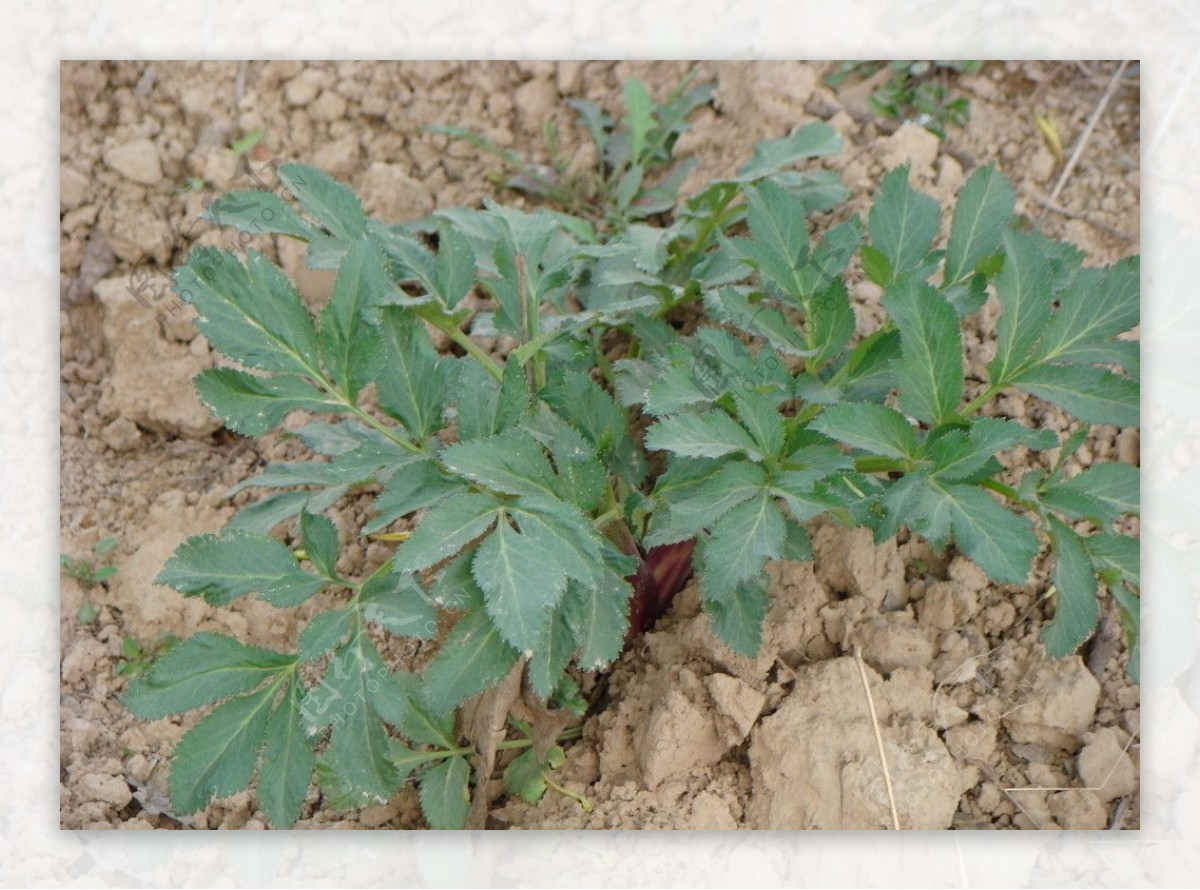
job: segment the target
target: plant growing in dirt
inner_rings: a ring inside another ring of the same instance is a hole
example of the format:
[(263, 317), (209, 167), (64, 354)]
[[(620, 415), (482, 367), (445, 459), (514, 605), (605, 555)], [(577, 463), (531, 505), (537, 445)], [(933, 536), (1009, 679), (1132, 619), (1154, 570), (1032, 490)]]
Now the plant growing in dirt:
[(869, 78), (886, 69), (890, 76), (869, 96), (868, 103), (872, 111), (881, 117), (897, 121), (913, 120), (944, 140), (947, 125), (964, 126), (970, 121), (970, 103), (966, 97), (952, 95), (949, 84), (950, 77), (958, 73), (974, 73), (982, 69), (983, 61), (950, 61), (902, 60), (898, 61), (844, 61), (826, 76), (826, 82), (835, 89), (848, 79)]
[(118, 569), (109, 562), (112, 552), (119, 542), (117, 538), (111, 536), (102, 539), (93, 546), (91, 556), (77, 558), (64, 554), (60, 556), (60, 567), (66, 575), (76, 580), (84, 591), (85, 598), (77, 611), (76, 618), (80, 624), (90, 624), (96, 619), (98, 612), (90, 597), (92, 589), (115, 576)]
[[(354, 192), (314, 168), (288, 163), (277, 171), (284, 192), (235, 191), (210, 206), (209, 218), (242, 230), (305, 241), (309, 266), (337, 270), (331, 298), (314, 319), (282, 271), (262, 254), (195, 249), (174, 280), (212, 346), (239, 367), (213, 367), (195, 380), (201, 398), (231, 431), (261, 437), (297, 410), (319, 417), (296, 430), (312, 459), (274, 464), (239, 485), (271, 492), (239, 512), (222, 532), (188, 538), (157, 580), (219, 608), (249, 593), (285, 610), (328, 590), (332, 606), (311, 616), (291, 651), (267, 651), (212, 632), (185, 638), (125, 691), (125, 705), (150, 719), (217, 704), (177, 745), (169, 780), (173, 807), (187, 814), (256, 780), (259, 805), (276, 827), (296, 822), (315, 771), (327, 805), (350, 808), (390, 798), (411, 777), (432, 828), (480, 824), (487, 796), (470, 790), (492, 774), (499, 751), (523, 751), (504, 771), (509, 792), (532, 802), (554, 784), (552, 773), (588, 704), (580, 679), (607, 666), (660, 613), (693, 570), (714, 633), (735, 652), (755, 654), (767, 606), (766, 562), (812, 558), (805, 525), (820, 516), (888, 538), (904, 525), (936, 547), (956, 546), (999, 584), (1023, 584), (1043, 549), (1052, 561), (1054, 617), (1042, 635), (1052, 655), (1070, 654), (1093, 633), (1105, 589), (1137, 642), (1138, 544), (1117, 526), (1137, 509), (1138, 471), (1104, 462), (1068, 478), (1065, 466), (1092, 424), (1138, 424), (1137, 343), (1116, 338), (1138, 324), (1138, 260), (1090, 269), (1077, 249), (1014, 226), (1012, 187), (994, 166), (974, 170), (951, 210), (946, 244), (937, 244), (943, 208), (909, 185), (906, 167), (882, 178), (866, 221), (852, 216), (814, 239), (808, 219), (839, 207), (848, 192), (831, 176), (795, 167), (841, 148), (838, 134), (820, 122), (762, 144), (736, 174), (657, 208), (655, 218), (628, 215), (639, 187), (620, 184), (680, 127), (674, 105), (641, 107), (628, 87), (622, 151), (602, 152), (605, 209), (585, 216), (499, 205), (446, 210), (404, 226), (367, 219)], [(1061, 407), (1080, 422), (1066, 437), (995, 414), (997, 397), (1014, 388)], [(982, 381), (965, 374), (962, 325), (993, 295), (1000, 305), (995, 354)], [(861, 338), (847, 285), (860, 271), (882, 288), (885, 321)], [(353, 573), (338, 559), (344, 539), (359, 534), (398, 544), (384, 563)], [(325, 514), (346, 498), (370, 496), (372, 516), (362, 528), (340, 528)], [(1015, 450), (1059, 451), (1050, 468), (1012, 478), (1005, 461)], [(418, 671), (387, 656), (400, 642), (410, 656), (424, 640), (437, 652)], [(487, 298), (485, 312), (463, 303), (472, 292)], [(593, 135), (617, 139), (607, 123)]]

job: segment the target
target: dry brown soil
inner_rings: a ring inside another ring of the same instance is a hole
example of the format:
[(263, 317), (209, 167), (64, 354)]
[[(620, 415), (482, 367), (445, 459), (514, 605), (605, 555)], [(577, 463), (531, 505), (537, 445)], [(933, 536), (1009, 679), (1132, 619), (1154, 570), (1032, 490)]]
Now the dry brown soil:
[[(69, 577), (62, 585), (61, 820), (63, 828), (264, 828), (249, 793), (218, 801), (193, 818), (172, 815), (164, 793), (167, 756), (195, 715), (145, 724), (119, 706), (123, 637), (151, 647), (164, 635), (217, 629), (258, 645), (287, 647), (313, 606), (282, 612), (249, 599), (218, 610), (151, 584), (180, 539), (219, 528), (250, 494), (227, 498), (224, 492), (266, 462), (301, 454), (284, 434), (250, 441), (221, 430), (196, 401), (189, 378), (215, 360), (181, 305), (161, 289), (164, 274), (196, 244), (228, 243), (231, 236), (196, 220), (214, 190), (252, 185), (229, 145), (258, 127), (265, 133), (249, 169), (275, 158), (315, 164), (354, 186), (372, 213), (395, 222), (495, 195), (496, 159), (422, 129), (429, 123), (465, 124), (498, 143), (546, 161), (543, 122), (555, 120), (564, 152), (576, 170), (593, 161), (561, 99), (584, 95), (616, 109), (623, 79), (636, 73), (662, 97), (689, 67), (686, 63), (73, 62), (62, 65), (61, 186), (61, 521), (63, 553), (82, 556), (102, 537), (117, 535), (116, 578), (87, 592)], [(1076, 657), (1048, 661), (1037, 636), (1048, 612), (1041, 569), (1023, 586), (994, 586), (968, 561), (904, 538), (876, 548), (865, 533), (817, 527), (815, 564), (776, 564), (764, 648), (756, 661), (733, 655), (713, 638), (690, 586), (656, 628), (631, 648), (606, 677), (605, 709), (587, 719), (558, 779), (595, 804), (590, 814), (569, 798), (550, 793), (538, 807), (496, 796), (489, 824), (517, 828), (885, 828), (891, 820), (866, 689), (880, 725), (902, 828), (1137, 828), (1139, 692), (1125, 675), (1126, 655), (1109, 605), (1098, 637)], [(1107, 63), (993, 63), (956, 84), (971, 100), (973, 120), (942, 143), (915, 125), (897, 129), (865, 113), (870, 83), (835, 93), (821, 83), (826, 63), (701, 63), (700, 77), (719, 84), (715, 105), (700, 111), (678, 149), (701, 160), (685, 190), (737, 168), (759, 139), (779, 137), (812, 119), (826, 119), (847, 138), (845, 150), (821, 164), (840, 173), (854, 195), (836, 217), (868, 208), (870, 191), (887, 169), (909, 160), (915, 185), (947, 203), (974, 167), (995, 160), (1016, 185), (1019, 212), (1085, 249), (1092, 263), (1111, 262), (1139, 249), (1139, 110), (1136, 78), (1118, 89), (1051, 212), (1042, 205), (1062, 169), (1034, 125), (1034, 110), (1051, 113), (1069, 151), (1116, 67)], [(412, 787), (388, 803), (344, 815), (324, 809), (314, 787), (300, 828), (406, 828), (423, 826)], [(1104, 459), (1138, 463), (1138, 430), (1097, 427), (1072, 462), (1073, 469)], [(329, 292), (329, 277), (304, 270), (294, 245), (262, 238), (259, 247), (279, 259), (314, 306)], [(1001, 399), (997, 410), (1030, 424), (1064, 430), (1070, 422), (1058, 411), (1018, 395)], [(988, 306), (965, 338), (972, 368), (982, 368), (991, 350), (996, 307)], [(387, 547), (349, 540), (342, 560), (349, 571), (382, 561)], [(861, 331), (877, 320), (878, 289), (861, 282), (854, 289)], [(351, 502), (335, 512), (348, 528), (364, 507)], [(94, 622), (77, 620), (85, 599), (98, 610)]]

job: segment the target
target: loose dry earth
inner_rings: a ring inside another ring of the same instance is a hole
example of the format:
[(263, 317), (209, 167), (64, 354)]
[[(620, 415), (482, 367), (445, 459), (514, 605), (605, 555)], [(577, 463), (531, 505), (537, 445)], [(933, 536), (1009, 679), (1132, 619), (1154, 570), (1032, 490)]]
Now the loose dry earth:
[[(249, 494), (226, 498), (226, 489), (269, 461), (301, 454), (285, 434), (253, 442), (222, 431), (197, 402), (189, 378), (214, 360), (183, 306), (161, 288), (167, 272), (196, 244), (229, 243), (231, 236), (196, 220), (214, 191), (253, 185), (229, 145), (256, 128), (265, 132), (249, 170), (275, 158), (313, 163), (354, 186), (372, 213), (394, 222), (494, 195), (495, 159), (421, 129), (428, 123), (466, 124), (495, 142), (545, 160), (542, 124), (552, 118), (573, 168), (592, 162), (561, 99), (582, 94), (615, 109), (624, 78), (636, 73), (663, 96), (688, 69), (685, 63), (64, 63), (62, 70), (61, 194), (62, 354), (62, 549), (81, 557), (104, 536), (117, 535), (116, 578), (87, 592), (67, 577), (62, 587), (61, 816), (63, 828), (264, 828), (249, 793), (222, 800), (195, 817), (174, 817), (164, 796), (167, 755), (196, 715), (147, 723), (133, 719), (116, 701), (126, 679), (113, 676), (127, 635), (150, 647), (164, 635), (217, 629), (258, 645), (287, 647), (313, 606), (282, 612), (248, 599), (218, 610), (151, 584), (180, 539), (219, 528)], [(865, 683), (878, 718), (902, 828), (1137, 828), (1139, 691), (1127, 678), (1119, 627), (1108, 606), (1097, 638), (1077, 657), (1048, 661), (1039, 641), (1046, 577), (1039, 569), (1025, 586), (996, 587), (966, 560), (905, 538), (876, 548), (865, 533), (818, 527), (814, 564), (777, 564), (763, 650), (755, 661), (732, 654), (712, 637), (692, 586), (603, 680), (605, 709), (587, 719), (558, 779), (595, 803), (592, 812), (551, 793), (537, 808), (496, 794), (489, 823), (497, 828), (886, 828), (891, 819)], [(1119, 88), (1052, 212), (1042, 205), (1061, 169), (1034, 125), (1033, 111), (1051, 112), (1069, 150), (1104, 89), (1112, 64), (994, 63), (956, 83), (972, 104), (972, 122), (942, 143), (915, 125), (897, 129), (865, 113), (870, 83), (834, 93), (821, 83), (825, 63), (705, 63), (699, 75), (720, 85), (714, 107), (700, 110), (678, 149), (701, 160), (684, 190), (737, 168), (759, 139), (778, 137), (812, 119), (826, 119), (848, 139), (844, 152), (822, 164), (841, 173), (854, 196), (827, 224), (867, 208), (871, 189), (885, 170), (909, 160), (915, 185), (946, 203), (975, 166), (995, 160), (1017, 186), (1019, 212), (1106, 264), (1138, 250), (1138, 93), (1135, 80)], [(421, 828), (416, 794), (408, 787), (389, 803), (344, 815), (325, 810), (314, 787), (302, 828)], [(1138, 430), (1098, 427), (1072, 461), (1074, 469), (1105, 459), (1138, 463)], [(329, 292), (329, 275), (306, 271), (293, 244), (255, 244), (281, 261), (314, 306)], [(997, 410), (1029, 424), (1063, 430), (1069, 421), (1058, 411), (1018, 396), (1002, 398)], [(990, 353), (996, 308), (990, 305), (966, 338), (971, 365), (981, 369)], [(350, 572), (383, 561), (385, 545), (346, 540), (342, 568)], [(876, 324), (878, 289), (864, 282), (854, 288), (861, 332)], [(365, 509), (351, 502), (342, 508), (343, 529)], [(77, 620), (85, 598), (98, 609), (90, 624)]]

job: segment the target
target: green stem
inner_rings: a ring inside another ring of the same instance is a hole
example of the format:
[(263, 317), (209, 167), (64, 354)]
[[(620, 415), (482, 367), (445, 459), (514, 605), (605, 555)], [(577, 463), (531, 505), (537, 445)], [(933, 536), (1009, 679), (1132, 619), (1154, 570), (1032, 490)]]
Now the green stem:
[(1039, 513), (1039, 505), (1024, 500), (1014, 488), (1008, 485), (993, 479), (985, 479), (979, 483), (981, 487), (986, 488), (999, 494), (1016, 504), (1032, 512)]
[(970, 402), (964, 408), (959, 414), (965, 418), (970, 416), (1005, 388), (1005, 384), (998, 384), (992, 383)]
[(552, 779), (543, 770), (542, 779), (547, 787), (569, 798), (576, 800), (585, 812), (590, 813), (594, 810), (594, 805), (591, 800), (584, 796), (566, 788)]
[(422, 312), (418, 316), (449, 336), (451, 340), (462, 348), (467, 354), (480, 363), (491, 376), (498, 381), (503, 380), (503, 368), (466, 335), (451, 318), (438, 314)]
[(855, 471), (863, 473), (904, 472), (912, 472), (914, 468), (912, 461), (907, 460), (870, 456), (855, 459)]

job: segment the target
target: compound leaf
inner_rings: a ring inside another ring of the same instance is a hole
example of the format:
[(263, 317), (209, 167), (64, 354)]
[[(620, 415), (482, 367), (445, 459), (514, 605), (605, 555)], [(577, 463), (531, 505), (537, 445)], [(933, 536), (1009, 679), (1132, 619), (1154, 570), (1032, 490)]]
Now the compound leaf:
[(220, 226), (229, 226), (235, 229), (253, 234), (281, 234), (308, 242), (316, 233), (315, 229), (299, 216), (294, 209), (275, 194), (264, 190), (251, 189), (227, 192), (211, 203), (200, 217)]
[(312, 777), (316, 759), (303, 728), (299, 708), (299, 684), (293, 681), (288, 687), (280, 703), (271, 714), (266, 727), (266, 741), (257, 788), (258, 803), (273, 827), (279, 829), (290, 828), (299, 818)]
[(443, 642), (438, 654), (425, 669), (422, 689), (426, 703), (434, 714), (447, 714), (467, 699), (488, 689), (506, 676), (520, 657), (519, 653), (504, 641), (495, 625), (482, 608), (475, 608), (467, 611), (458, 621)]
[(470, 804), (468, 787), (471, 769), (467, 759), (455, 755), (424, 771), (419, 778), (421, 808), (427, 822), (433, 830), (455, 830), (464, 828)]
[(377, 387), (380, 404), (392, 416), (401, 421), (407, 431), (416, 438), (423, 439), (441, 427), (443, 401), (447, 393), (446, 370), (436, 354), (423, 325), (403, 309), (388, 307), (380, 311), (380, 334), (382, 338), (386, 371), (379, 376)]
[(973, 171), (962, 188), (954, 210), (946, 252), (944, 281), (949, 284), (968, 278), (975, 270), (980, 261), (996, 252), (1013, 213), (1015, 200), (1011, 184), (992, 164)]
[(864, 404), (842, 404), (826, 407), (810, 426), (821, 433), (847, 445), (881, 455), (900, 459), (917, 457), (919, 446), (916, 431), (903, 415), (882, 405)]
[(486, 609), (505, 641), (522, 652), (532, 652), (544, 636), (551, 620), (554, 608), (560, 600), (565, 589), (567, 577), (561, 564), (531, 541), (511, 528), (506, 521), (501, 520), (494, 531), (479, 547), (472, 564), (473, 576), (484, 593)]
[(940, 208), (936, 200), (908, 186), (909, 166), (905, 164), (894, 169), (883, 178), (868, 221), (872, 244), (888, 261), (887, 275), (881, 275), (873, 280), (885, 287), (919, 270), (924, 264), (940, 225)]
[(234, 794), (246, 788), (253, 774), (259, 753), (264, 743), (271, 706), (278, 690), (272, 684), (258, 692), (234, 698), (220, 705), (187, 732), (175, 747), (168, 780), (170, 800), (175, 811), (184, 814), (196, 812), (204, 808), (213, 797)]
[(716, 458), (742, 451), (753, 460), (762, 460), (765, 456), (748, 432), (728, 415), (720, 411), (707, 411), (700, 413), (679, 414), (662, 419), (648, 429), (645, 438), (647, 448), (653, 450), (665, 450), (687, 457), (707, 457)]
[(249, 692), (294, 664), (296, 657), (243, 644), (229, 636), (204, 632), (189, 637), (154, 660), (148, 672), (130, 684), (122, 696), (123, 705), (142, 719), (156, 719), (202, 706), (232, 695)]
[(320, 380), (316, 330), (311, 317), (295, 289), (282, 271), (257, 251), (248, 251), (246, 266), (232, 252), (204, 246), (192, 251), (186, 264), (177, 269), (174, 276), (175, 288), (181, 299), (194, 305), (199, 315), (197, 325), (215, 349), (241, 364), (265, 370), (297, 374)]
[(224, 605), (242, 595), (258, 591), (261, 598), (278, 605), (292, 605), (320, 591), (328, 582), (301, 569), (291, 551), (277, 540), (266, 535), (226, 530), (217, 535), (211, 534), (192, 536), (179, 546), (156, 578), (155, 583), (169, 586), (186, 595), (201, 595), (210, 605)]
[(963, 354), (959, 319), (954, 309), (930, 285), (910, 277), (892, 286), (883, 299), (884, 307), (900, 332), (903, 358), (896, 371), (902, 409), (931, 426), (939, 425), (954, 416), (963, 393)]
[(1042, 636), (1048, 653), (1053, 657), (1061, 657), (1071, 654), (1093, 633), (1099, 618), (1099, 605), (1097, 597), (1097, 583), (1092, 563), (1078, 535), (1058, 519), (1049, 516), (1047, 531), (1055, 557), (1053, 580), (1056, 590), (1054, 619), (1043, 629)]
[(463, 547), (482, 534), (495, 522), (498, 506), (493, 496), (483, 493), (465, 492), (454, 495), (439, 503), (430, 510), (413, 533), (400, 547), (395, 558), (395, 571), (403, 573), (418, 572), (429, 568), (458, 552)]
[(334, 381), (352, 403), (360, 390), (374, 379), (384, 366), (384, 350), (375, 328), (364, 317), (365, 312), (379, 305), (392, 286), (386, 271), (383, 257), (375, 243), (365, 237), (354, 242), (341, 261), (330, 298), (321, 314), (320, 337), (321, 354), (326, 368)]
[(345, 241), (352, 241), (362, 234), (366, 227), (367, 220), (359, 200), (353, 191), (317, 168), (300, 164), (290, 163), (281, 166), (278, 171), (279, 179), (295, 196), (303, 209), (336, 237)]
[(246, 436), (260, 436), (279, 424), (289, 412), (296, 410), (315, 412), (337, 412), (345, 410), (345, 404), (318, 391), (304, 378), (291, 375), (261, 377), (233, 368), (209, 368), (197, 375), (193, 382), (200, 400), (209, 408), (210, 412), (230, 430)]
[(1042, 364), (1022, 373), (1014, 384), (1029, 393), (1059, 406), (1086, 423), (1109, 424), (1126, 427), (1138, 426), (1140, 411), (1140, 389), (1136, 381), (1115, 374), (1102, 368), (1086, 365), (1060, 365)]

